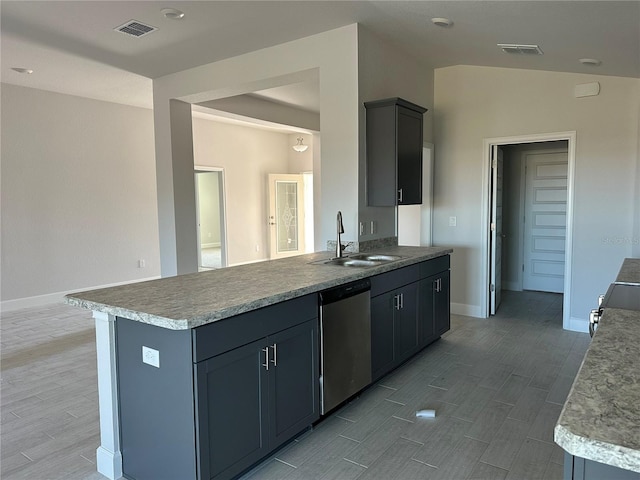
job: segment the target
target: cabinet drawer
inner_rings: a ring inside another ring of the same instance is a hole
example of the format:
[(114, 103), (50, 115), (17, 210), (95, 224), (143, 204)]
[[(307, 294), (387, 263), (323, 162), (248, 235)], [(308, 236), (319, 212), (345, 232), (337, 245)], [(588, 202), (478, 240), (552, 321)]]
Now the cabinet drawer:
[(420, 279), (423, 279), (444, 271), (449, 270), (450, 266), (450, 255), (447, 254), (443, 256), (420, 263)]
[(405, 285), (418, 281), (420, 277), (420, 271), (419, 264), (417, 264), (371, 277), (371, 298), (390, 291)]
[(193, 354), (193, 362), (199, 362), (267, 336), (317, 317), (318, 313), (318, 302), (316, 293), (308, 295), (248, 312), (196, 328), (192, 330)]

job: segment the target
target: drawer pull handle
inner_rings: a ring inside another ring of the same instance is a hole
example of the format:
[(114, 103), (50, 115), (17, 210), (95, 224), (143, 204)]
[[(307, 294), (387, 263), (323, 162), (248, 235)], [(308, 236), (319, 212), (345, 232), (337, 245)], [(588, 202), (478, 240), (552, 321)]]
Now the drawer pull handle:
[(275, 342), (272, 346), (273, 352), (273, 359), (271, 360), (275, 367), (277, 367), (277, 345)]
[(262, 364), (263, 368), (264, 366), (267, 371), (269, 370), (269, 347), (267, 347), (262, 349), (262, 350), (265, 354), (265, 363)]

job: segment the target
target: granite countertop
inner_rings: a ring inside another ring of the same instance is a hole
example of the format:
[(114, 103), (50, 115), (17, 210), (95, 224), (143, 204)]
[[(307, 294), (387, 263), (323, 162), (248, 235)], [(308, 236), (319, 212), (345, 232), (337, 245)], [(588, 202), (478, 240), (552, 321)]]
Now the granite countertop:
[[(614, 308), (605, 308), (591, 343), (580, 368), (554, 430), (554, 441), (570, 454), (628, 470), (640, 472), (640, 364), (640, 311)], [(626, 259), (617, 278), (619, 282), (636, 284), (640, 282), (640, 259)]]
[(640, 284), (640, 258), (626, 258), (623, 262), (622, 266), (616, 279), (616, 283)]
[(323, 252), (214, 270), (107, 288), (69, 294), (65, 298), (65, 303), (174, 330), (181, 330), (193, 328), (246, 312), (363, 278), (375, 275), (451, 253), (452, 248), (434, 247), (390, 247), (378, 252), (405, 257), (400, 260), (373, 267), (361, 268), (312, 264), (317, 261), (331, 258), (332, 252)]

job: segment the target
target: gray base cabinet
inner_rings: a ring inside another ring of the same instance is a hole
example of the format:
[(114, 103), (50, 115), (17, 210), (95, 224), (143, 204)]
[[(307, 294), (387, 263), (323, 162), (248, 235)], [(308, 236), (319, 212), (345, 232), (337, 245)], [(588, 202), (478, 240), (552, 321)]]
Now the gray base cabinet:
[(372, 277), (371, 303), (372, 363), (372, 380), (376, 380), (395, 368), (450, 329), (449, 285), (449, 255)]
[[(189, 330), (174, 331), (121, 318), (116, 321), (116, 347), (123, 469), (125, 478), (136, 480), (186, 479), (219, 480), (234, 478), (319, 419), (319, 392), (317, 295), (308, 295)], [(152, 366), (143, 361), (143, 346), (158, 351), (159, 366)]]
[(312, 320), (202, 362), (195, 364), (197, 428), (201, 454), (199, 458), (200, 478), (215, 479), (232, 478), (310, 425), (318, 418), (317, 361), (318, 355), (317, 322)]
[(564, 469), (564, 480), (640, 480), (640, 473), (631, 471), (594, 461), (575, 456), (565, 452)]

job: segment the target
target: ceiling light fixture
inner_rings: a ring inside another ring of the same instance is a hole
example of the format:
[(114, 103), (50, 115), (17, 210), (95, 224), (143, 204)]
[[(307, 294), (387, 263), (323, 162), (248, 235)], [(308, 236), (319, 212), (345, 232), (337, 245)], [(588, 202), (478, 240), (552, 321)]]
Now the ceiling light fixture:
[(161, 10), (161, 12), (167, 19), (178, 20), (183, 19), (185, 15), (182, 11), (172, 8), (166, 8)]
[(297, 140), (297, 144), (291, 147), (297, 152), (303, 152), (307, 150), (308, 149), (308, 145), (303, 145), (303, 139), (302, 137), (298, 137)]
[(441, 17), (436, 17), (431, 19), (432, 23), (438, 26), (443, 27), (449, 27), (453, 25), (453, 21), (447, 18)]
[(601, 65), (601, 61), (596, 59), (590, 58), (582, 58), (578, 61), (584, 65), (591, 66), (599, 66)]
[(12, 71), (13, 70), (18, 73), (25, 74), (32, 74), (34, 71), (32, 69), (17, 67), (12, 67)]

